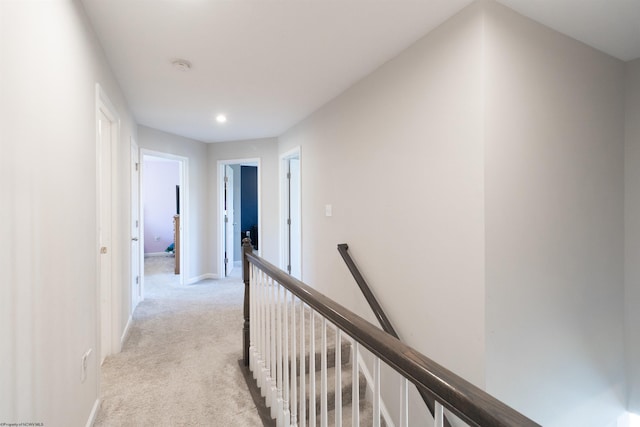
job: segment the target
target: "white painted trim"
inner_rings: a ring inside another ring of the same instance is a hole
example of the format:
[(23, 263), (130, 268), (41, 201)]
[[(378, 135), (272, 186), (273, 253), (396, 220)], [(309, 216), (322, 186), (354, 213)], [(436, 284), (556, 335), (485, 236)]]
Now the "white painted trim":
[(128, 319), (121, 337), (120, 340), (121, 347), (123, 346), (130, 331), (130, 328), (132, 324), (133, 320), (132, 316), (131, 314), (128, 318)]
[[(100, 400), (98, 397), (95, 401), (93, 406), (86, 424), (86, 427), (91, 427), (94, 425), (100, 405)], [(99, 359), (99, 355), (97, 358)]]
[[(137, 228), (138, 238), (137, 246), (138, 250), (137, 254), (129, 253), (129, 277), (131, 281), (130, 286), (130, 299), (131, 313), (133, 313), (138, 305), (142, 300), (142, 296), (144, 255), (144, 250), (141, 239), (143, 232), (141, 227), (142, 225), (141, 214), (142, 210), (141, 187), (141, 174), (142, 174), (140, 149), (134, 137), (130, 135), (130, 151), (135, 151), (137, 155), (138, 168), (130, 170), (130, 196), (131, 203), (134, 203), (134, 199), (131, 194), (134, 190), (133, 186), (134, 174), (137, 174), (137, 199), (135, 202), (138, 208), (138, 214), (136, 219), (138, 222)], [(138, 283), (135, 282), (132, 272), (133, 266), (132, 264), (134, 257), (138, 259)], [(133, 206), (130, 206), (129, 218), (132, 219)], [(131, 158), (129, 164), (131, 168)], [(131, 230), (131, 223), (129, 227)]]
[[(360, 351), (358, 354), (358, 365), (362, 373), (365, 378), (367, 383), (367, 387), (371, 394), (373, 393), (373, 377), (371, 373), (368, 369)], [(383, 418), (385, 422), (388, 427), (395, 427), (391, 416), (381, 396), (380, 397), (380, 411)]]
[(293, 158), (298, 158), (300, 165), (300, 185), (298, 197), (299, 203), (298, 212), (299, 224), (299, 228), (298, 232), (301, 239), (300, 268), (300, 280), (303, 280), (302, 231), (302, 164), (301, 147), (298, 146), (280, 155), (279, 162), (279, 197), (280, 201), (279, 206), (279, 215), (278, 219), (280, 240), (280, 267), (283, 271), (287, 271), (288, 245), (287, 232), (287, 228), (284, 223), (285, 213), (288, 208), (288, 200), (284, 197), (287, 193), (286, 186), (286, 174), (284, 166), (286, 160)]
[(224, 247), (225, 243), (224, 238), (224, 215), (221, 214), (224, 206), (224, 167), (227, 165), (234, 165), (239, 164), (243, 165), (250, 164), (257, 164), (258, 190), (258, 240), (259, 248), (257, 254), (261, 257), (263, 245), (262, 236), (263, 236), (262, 223), (263, 210), (262, 203), (262, 173), (261, 158), (245, 158), (243, 159), (218, 160), (217, 165), (217, 205), (216, 214), (218, 215), (217, 228), (217, 234), (218, 258), (217, 263), (218, 277), (225, 277), (224, 270)]
[(174, 257), (174, 255), (170, 253), (166, 252), (154, 252), (152, 253), (145, 253), (144, 256), (145, 258), (150, 257)]
[[(140, 155), (141, 174), (140, 185), (141, 189), (140, 194), (141, 200), (144, 200), (143, 194), (144, 188), (144, 157), (149, 156), (158, 157), (178, 161), (180, 166), (180, 214), (181, 218), (180, 237), (181, 245), (180, 270), (179, 281), (180, 285), (185, 285), (188, 274), (189, 259), (189, 234), (190, 220), (189, 216), (190, 212), (189, 199), (190, 188), (189, 183), (189, 159), (186, 157), (144, 148), (140, 148)], [(142, 249), (144, 252), (144, 216), (141, 212), (141, 227), (142, 231), (140, 240)], [(143, 293), (141, 301), (144, 300), (144, 279), (142, 279), (142, 287)], [(144, 265), (142, 265), (142, 273), (141, 277), (144, 277)]]
[(122, 244), (119, 223), (119, 215), (116, 209), (117, 203), (120, 199), (119, 184), (117, 170), (121, 132), (121, 123), (117, 110), (100, 84), (96, 82), (95, 89), (95, 113), (94, 122), (96, 134), (96, 190), (97, 216), (96, 238), (97, 280), (98, 287), (97, 292), (98, 313), (96, 324), (98, 341), (96, 362), (98, 378), (97, 383), (97, 392), (99, 396), (103, 337), (101, 325), (102, 319), (101, 300), (100, 243), (100, 233), (99, 229), (101, 222), (100, 196), (101, 192), (100, 180), (101, 142), (99, 124), (100, 111), (116, 126), (111, 143), (111, 171), (110, 175), (111, 185), (111, 221), (110, 228), (111, 248), (107, 248), (111, 253), (111, 284), (109, 292), (110, 305), (109, 330), (107, 339), (108, 347), (106, 351), (107, 356), (120, 351), (118, 327), (121, 312), (122, 288), (121, 276), (119, 272), (119, 266), (123, 261), (115, 255), (121, 252), (114, 250)]
[(204, 280), (213, 279), (217, 279), (220, 277), (216, 274), (212, 273), (206, 273), (189, 279), (186, 283), (188, 285), (194, 284)]

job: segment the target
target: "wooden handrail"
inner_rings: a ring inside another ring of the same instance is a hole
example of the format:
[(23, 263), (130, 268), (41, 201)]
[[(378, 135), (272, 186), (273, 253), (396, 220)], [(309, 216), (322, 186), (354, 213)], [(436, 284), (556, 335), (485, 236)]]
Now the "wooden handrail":
[[(464, 379), (425, 356), (314, 289), (289, 275), (264, 259), (253, 254), (249, 251), (244, 251), (245, 281), (248, 276), (248, 267), (250, 263), (256, 266), (318, 313), (352, 337), (387, 364), (422, 390), (430, 394), (447, 409), (470, 425), (486, 427), (534, 427), (539, 425)], [(248, 301), (248, 291), (245, 295), (245, 301)], [(249, 352), (246, 346), (245, 355)], [(249, 315), (245, 314), (245, 322)]]
[(348, 253), (348, 244), (337, 244), (338, 250), (362, 292), (367, 302), (374, 313), (384, 331), (399, 339), (398, 335), (387, 316), (360, 272), (355, 263)]
[[(399, 336), (379, 303), (375, 297), (371, 289), (348, 252), (348, 244), (345, 243), (337, 245), (338, 250), (359, 287), (371, 309), (374, 313), (384, 331), (391, 335), (399, 340)], [(429, 411), (433, 417), (435, 414), (435, 401), (434, 397), (423, 389), (418, 387), (417, 389)], [(444, 427), (452, 427), (445, 415), (444, 420)]]

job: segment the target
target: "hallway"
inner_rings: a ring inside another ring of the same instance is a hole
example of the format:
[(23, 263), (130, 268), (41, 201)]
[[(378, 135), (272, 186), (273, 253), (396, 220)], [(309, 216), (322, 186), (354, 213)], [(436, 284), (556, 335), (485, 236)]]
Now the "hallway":
[(193, 285), (181, 287), (172, 270), (173, 257), (154, 257), (145, 259), (145, 285), (146, 299), (136, 309), (129, 335), (121, 353), (106, 358), (102, 371), (101, 404), (95, 426), (188, 426), (213, 425), (258, 426), (262, 424), (240, 368), (243, 288), (238, 268), (233, 277), (222, 280), (206, 280)]

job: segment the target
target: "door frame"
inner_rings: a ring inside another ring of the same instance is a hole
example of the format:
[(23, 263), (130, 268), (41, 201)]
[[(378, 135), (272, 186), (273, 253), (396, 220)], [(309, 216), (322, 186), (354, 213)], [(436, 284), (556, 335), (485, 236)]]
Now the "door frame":
[[(234, 181), (240, 177), (234, 177), (233, 165), (224, 165), (224, 184), (223, 203), (224, 226), (223, 230), (224, 234), (224, 254), (225, 252), (224, 273), (225, 277), (228, 277), (230, 273), (235, 267), (234, 263), (235, 259), (235, 251), (237, 243), (235, 239), (235, 227), (240, 228), (240, 225), (235, 223), (236, 207), (233, 200), (235, 196), (234, 188)], [(231, 242), (233, 246), (231, 251), (227, 250), (227, 245)], [(229, 220), (231, 223), (231, 239), (228, 233), (229, 231)], [(229, 205), (232, 204), (231, 217), (229, 214)], [(227, 175), (229, 171), (231, 171), (231, 175)], [(231, 182), (229, 182), (229, 176), (231, 176)], [(224, 209), (225, 205), (228, 208)]]
[(224, 254), (225, 252), (224, 213), (224, 186), (225, 166), (230, 165), (246, 165), (257, 166), (258, 208), (258, 240), (259, 244), (257, 254), (261, 255), (263, 246), (262, 241), (262, 199), (261, 158), (244, 158), (242, 159), (218, 160), (217, 165), (217, 191), (218, 195), (217, 208), (216, 212), (218, 217), (217, 234), (218, 250), (217, 271), (218, 278), (225, 278)]
[[(130, 277), (131, 281), (130, 291), (131, 315), (137, 306), (143, 299), (143, 274), (144, 250), (139, 248), (142, 242), (142, 202), (141, 195), (142, 159), (140, 149), (134, 137), (130, 136), (130, 147), (131, 155), (137, 153), (137, 166), (132, 164), (132, 160), (130, 157), (130, 168), (131, 204), (130, 219), (133, 220), (134, 203), (138, 205), (137, 225), (137, 236), (132, 232), (131, 238), (138, 237), (138, 247), (137, 254), (132, 248), (130, 255), (131, 264), (130, 271)], [(133, 265), (134, 257), (137, 258), (138, 266), (138, 284), (134, 278)], [(137, 197), (134, 197), (134, 177), (137, 173)]]
[(287, 174), (288, 172), (288, 161), (293, 158), (297, 158), (300, 164), (299, 168), (300, 172), (300, 184), (298, 190), (298, 209), (296, 213), (298, 218), (298, 234), (300, 237), (300, 252), (299, 256), (300, 262), (300, 280), (302, 280), (302, 181), (301, 183), (302, 170), (301, 147), (298, 146), (280, 155), (279, 167), (280, 173), (280, 213), (279, 217), (280, 231), (280, 246), (281, 250), (280, 257), (280, 268), (286, 272), (289, 260), (289, 244), (288, 227), (287, 223), (289, 207), (289, 200), (287, 196), (289, 191)]
[[(140, 148), (140, 200), (144, 200), (144, 156), (158, 157), (170, 160), (176, 160), (179, 164), (180, 190), (179, 202), (180, 204), (180, 228), (179, 232), (180, 246), (180, 265), (179, 284), (184, 286), (187, 282), (189, 261), (189, 234), (188, 232), (190, 224), (189, 215), (189, 159), (186, 157), (144, 148)], [(141, 203), (142, 208), (140, 214), (141, 219), (140, 222), (141, 226), (140, 250), (142, 262), (141, 267), (141, 300), (144, 300), (144, 288), (145, 290), (144, 278), (144, 210), (143, 203)]]
[[(118, 216), (115, 208), (119, 193), (117, 183), (117, 162), (121, 128), (121, 121), (114, 106), (100, 84), (96, 83), (95, 92), (96, 162), (96, 202), (97, 222), (96, 226), (97, 294), (97, 314), (96, 318), (97, 336), (97, 344), (96, 359), (98, 367), (102, 365), (102, 355), (104, 350), (106, 356), (119, 351), (121, 342), (118, 332), (118, 323), (121, 310), (121, 287), (116, 285), (119, 283), (118, 267), (120, 260), (115, 257), (115, 249), (121, 243), (119, 239)], [(103, 207), (101, 201), (102, 188), (101, 183), (101, 166), (102, 162), (101, 147), (102, 141), (100, 129), (100, 117), (101, 111), (112, 122), (112, 128), (110, 146), (110, 176), (111, 194), (109, 206), (104, 208), (111, 210), (111, 217), (109, 228), (111, 247), (107, 249), (111, 254), (110, 281), (107, 285), (108, 289), (106, 314), (102, 308), (102, 293), (104, 284), (102, 283), (100, 226), (102, 222)], [(106, 326), (105, 337), (103, 333), (103, 326)], [(102, 324), (106, 321), (106, 325)]]

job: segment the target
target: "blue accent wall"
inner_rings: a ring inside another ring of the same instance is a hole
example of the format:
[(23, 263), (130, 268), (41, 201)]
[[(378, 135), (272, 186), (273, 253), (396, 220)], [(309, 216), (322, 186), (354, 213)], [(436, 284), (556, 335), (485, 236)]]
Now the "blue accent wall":
[(241, 226), (243, 237), (245, 231), (250, 230), (255, 227), (254, 231), (251, 236), (254, 246), (257, 246), (258, 208), (258, 190), (257, 167), (253, 166), (241, 166)]

